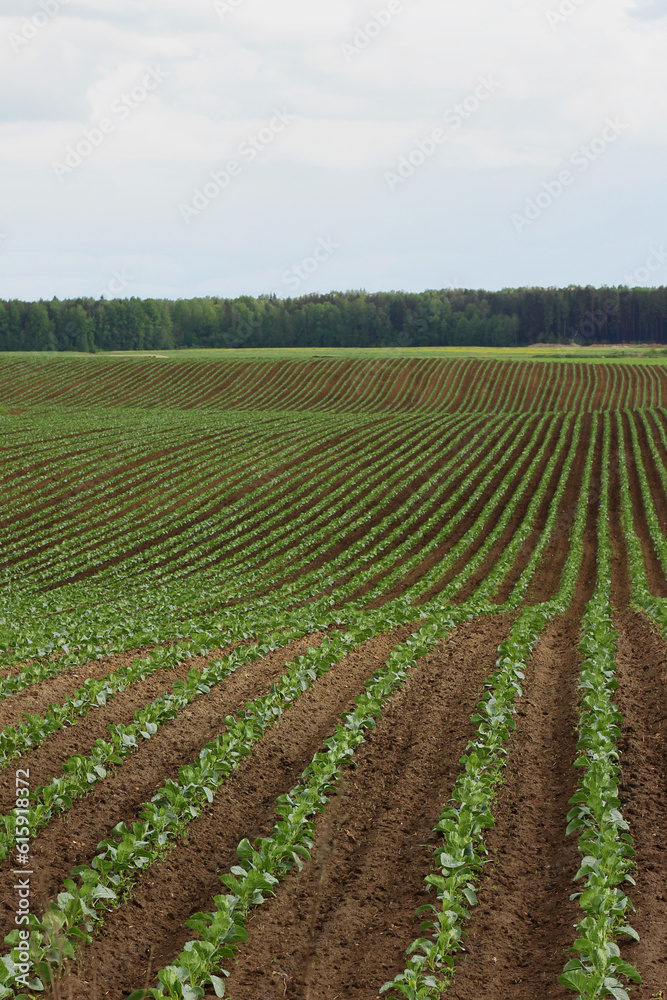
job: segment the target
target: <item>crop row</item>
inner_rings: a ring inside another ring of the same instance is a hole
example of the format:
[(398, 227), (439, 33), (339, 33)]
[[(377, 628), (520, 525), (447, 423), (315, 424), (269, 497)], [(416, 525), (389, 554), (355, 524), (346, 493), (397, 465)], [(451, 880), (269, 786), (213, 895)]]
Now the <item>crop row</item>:
[(433, 1000), (443, 992), (455, 971), (455, 960), (461, 950), (464, 922), (470, 918), (470, 909), (477, 901), (475, 886), (485, 863), (484, 831), (494, 824), (492, 805), (502, 779), (506, 753), (505, 746), (515, 727), (513, 720), (516, 699), (522, 696), (527, 659), (540, 634), (552, 618), (565, 612), (572, 601), (582, 561), (595, 437), (594, 425), (572, 531), (569, 552), (558, 592), (551, 601), (527, 607), (512, 628), (509, 639), (499, 646), (496, 674), (488, 681), (486, 694), (472, 719), (476, 732), (462, 761), (465, 768), (456, 781), (451, 802), (442, 810), (436, 830), (442, 837), (442, 844), (436, 849), (437, 869), (426, 878), (428, 889), (434, 889), (439, 904), (426, 904), (421, 912), (435, 915), (423, 924), (422, 931), (432, 930), (431, 938), (421, 936), (407, 949), (411, 957), (404, 971), (381, 988), (383, 992), (391, 991), (412, 1000)]
[[(203, 748), (196, 762), (181, 769), (178, 781), (170, 781), (142, 806), (139, 820), (130, 828), (120, 824), (100, 846), (99, 852), (91, 864), (74, 870), (78, 881), (66, 880), (64, 889), (40, 920), (34, 919), (31, 929), (31, 960), (37, 970), (38, 979), (30, 988), (38, 988), (51, 979), (51, 965), (59, 966), (71, 954), (74, 941), (88, 937), (99, 926), (105, 911), (118, 904), (131, 888), (138, 873), (164, 854), (166, 848), (200, 812), (267, 729), (278, 721), (287, 706), (296, 701), (317, 679), (357, 645), (375, 633), (393, 626), (395, 618), (378, 614), (373, 616), (374, 626), (365, 625), (348, 632), (337, 632), (323, 640), (322, 644), (289, 664), (281, 680), (273, 686), (270, 693), (248, 704), (241, 715), (225, 719), (225, 730), (217, 739)], [(18, 951), (13, 959), (8, 955), (0, 966), (0, 981), (7, 991), (23, 977)], [(455, 612), (461, 619), (479, 614), (478, 606)], [(428, 624), (417, 636), (433, 636), (438, 631)], [(420, 637), (404, 645), (409, 651), (414, 647), (422, 650)], [(7, 943), (20, 945), (15, 934)], [(84, 791), (81, 780), (78, 789)]]
[[(63, 629), (67, 622), (67, 616), (60, 613), (59, 624), (65, 633), (61, 641), (61, 648), (66, 644), (69, 652), (74, 652), (84, 639), (84, 653), (93, 652), (85, 647), (90, 643), (89, 634), (96, 625), (98, 637), (101, 633), (107, 640), (104, 645), (98, 642), (92, 647), (96, 653), (116, 651), (119, 647), (113, 644), (113, 634), (107, 638), (111, 626), (115, 620), (128, 636), (127, 642), (130, 647), (143, 644), (153, 638), (158, 642), (168, 638), (171, 629), (182, 631), (181, 627), (184, 616), (176, 603), (179, 596), (183, 602), (189, 588), (181, 582), (182, 594), (162, 594), (155, 607), (150, 607), (146, 616), (150, 622), (151, 631), (147, 637), (145, 631), (135, 632), (127, 628), (130, 608), (111, 604), (105, 607), (91, 609), (79, 635), (72, 635), (72, 631)], [(53, 628), (51, 621), (45, 620), (39, 634), (39, 620), (30, 629), (21, 628), (21, 622), (12, 634), (7, 630), (6, 647), (10, 647), (14, 658), (26, 659), (42, 652), (48, 654), (53, 653), (53, 644), (49, 650), (49, 640), (52, 644)], [(209, 607), (222, 603), (235, 593), (227, 588), (208, 587), (206, 602)], [(156, 632), (156, 620), (160, 606), (166, 606), (166, 620), (161, 630)], [(326, 521), (328, 505), (324, 503), (322, 516), (325, 522), (324, 530), (326, 539)], [(419, 466), (419, 455), (412, 460), (411, 468), (415, 472)], [(23, 637), (23, 647), (16, 648), (17, 632)], [(359, 515), (362, 524), (367, 515), (362, 504)], [(398, 491), (403, 480), (399, 469), (399, 480), (393, 492)], [(386, 494), (386, 483), (384, 497), (391, 503), (391, 490)], [(174, 621), (173, 605), (175, 604), (179, 620)], [(190, 588), (201, 594), (201, 584)], [(66, 660), (70, 663), (75, 659), (69, 655)], [(363, 474), (360, 470), (358, 476), (361, 483)], [(234, 566), (234, 571), (237, 575), (240, 567)], [(345, 503), (345, 492), (340, 502)], [(438, 452), (434, 445), (434, 456)]]
[(96, 407), (103, 398), (109, 405), (124, 406), (252, 410), (405, 411), (419, 409), (438, 411), (449, 409), (542, 409), (546, 392), (549, 406), (555, 410), (577, 405), (584, 410), (628, 406), (647, 407), (664, 404), (665, 381), (659, 366), (602, 364), (550, 361), (507, 361), (456, 359), (311, 359), (304, 361), (217, 361), (209, 363), (164, 360), (95, 358), (87, 359), (58, 358), (43, 362), (4, 358), (0, 375), (0, 402), (12, 406), (17, 398), (31, 407), (73, 405), (82, 408)]
[[(67, 927), (66, 939), (75, 938), (81, 931), (82, 923), (90, 922), (91, 929), (95, 921), (93, 914), (100, 913), (110, 905), (115, 905), (119, 895), (118, 889), (127, 871), (137, 867), (137, 860), (140, 867), (154, 859), (147, 847), (150, 843), (150, 830), (154, 839), (166, 833), (169, 840), (169, 824), (163, 821), (164, 810), (174, 813), (175, 803), (180, 804), (191, 818), (192, 814), (191, 796), (185, 795), (185, 790), (192, 788), (201, 788), (201, 782), (192, 782), (192, 776), (189, 772), (186, 776), (188, 780), (179, 792), (168, 786), (165, 794), (167, 798), (162, 812), (155, 813), (155, 799), (152, 805), (147, 804), (146, 808), (150, 813), (150, 820), (143, 816), (141, 830), (131, 830), (116, 831), (123, 846), (120, 852), (123, 868), (122, 873), (117, 872), (114, 866), (118, 857), (118, 844), (107, 844), (104, 854), (99, 863), (79, 872), (81, 885), (77, 886), (74, 882), (69, 881), (59, 898), (61, 906), (52, 907), (33, 936), (39, 945), (35, 960), (42, 960), (41, 973), (44, 977), (50, 975), (47, 955), (53, 957), (54, 953), (49, 942), (42, 939), (40, 944), (38, 934), (55, 934), (57, 929), (58, 940), (62, 940), (64, 932), (63, 927)], [(89, 781), (89, 773), (95, 774), (96, 760), (92, 759), (72, 761), (74, 773), (71, 777), (71, 792), (85, 794), (85, 782)], [(383, 619), (380, 613), (366, 612), (365, 617), (366, 622), (373, 618), (375, 628), (386, 627), (396, 619)], [(457, 613), (470, 615), (480, 613), (482, 606), (473, 600), (468, 606), (462, 605)], [(48, 811), (49, 805), (46, 801), (42, 790), (43, 803), (35, 807), (32, 818), (38, 826), (40, 818), (37, 814), (42, 809)], [(57, 800), (60, 782), (57, 780), (50, 785), (51, 790), (45, 797)], [(189, 692), (191, 696), (195, 695), (202, 678), (193, 677)], [(117, 734), (122, 745), (124, 735), (128, 737), (129, 743), (137, 734), (118, 730)], [(182, 828), (177, 815), (170, 831), (176, 836)], [(565, 586), (572, 586), (572, 571), (564, 574)], [(109, 869), (104, 868), (110, 851), (114, 862)], [(580, 535), (576, 535), (573, 544), (573, 553), (577, 552), (577, 540)], [(564, 429), (561, 429), (561, 448), (565, 438)], [(205, 779), (210, 782), (206, 787), (213, 791), (208, 773)], [(54, 804), (68, 806), (66, 799)], [(177, 694), (181, 697), (187, 693), (181, 688)], [(117, 874), (120, 879), (118, 883), (111, 881)], [(63, 955), (60, 950), (56, 957), (59, 962)], [(345, 641), (345, 637), (341, 638), (335, 637), (333, 641)], [(6, 967), (12, 963), (7, 955)], [(109, 746), (111, 750), (117, 749), (112, 742)], [(66, 911), (65, 917), (61, 914), (63, 905)], [(104, 763), (100, 759), (99, 765), (104, 770)], [(422, 614), (427, 613), (429, 609), (423, 608)], [(143, 716), (137, 724), (145, 722)], [(404, 615), (408, 612), (404, 604)], [(150, 734), (150, 730), (146, 729), (142, 731)], [(97, 777), (102, 778), (101, 774), (97, 771)], [(144, 826), (148, 821), (150, 829)], [(47, 817), (45, 812), (43, 818), (45, 822)], [(157, 849), (155, 857), (160, 855)], [(66, 952), (68, 945), (63, 945)], [(66, 784), (65, 793), (69, 791)], [(157, 844), (161, 848), (165, 844)]]
[[(192, 816), (192, 797), (184, 793), (189, 788), (201, 789), (202, 781), (192, 781), (192, 775), (187, 773), (187, 781), (180, 791), (165, 785), (167, 799), (162, 812), (155, 812), (155, 802), (146, 805), (140, 829), (116, 831), (115, 844), (105, 844), (104, 856), (92, 865), (78, 872), (81, 882), (78, 886), (70, 880), (59, 898), (60, 905), (48, 911), (32, 938), (39, 944), (39, 934), (47, 934), (48, 941), (42, 939), (43, 951), (34, 956), (36, 960), (41, 960), (40, 968), (42, 977), (50, 976), (47, 956), (54, 956), (49, 935), (57, 930), (58, 940), (76, 938), (87, 921), (92, 929), (95, 923), (95, 914), (101, 913), (110, 905), (116, 905), (120, 890), (127, 886), (122, 880), (137, 867), (143, 867), (161, 853), (157, 850), (154, 857), (150, 849), (151, 839), (159, 841), (161, 834), (167, 834), (165, 844), (169, 839), (169, 832), (176, 836), (181, 832), (183, 819), (177, 816), (172, 825), (162, 822), (164, 811), (171, 812), (180, 805), (187, 815)], [(93, 761), (75, 761), (78, 773), (73, 782), (79, 792), (85, 791), (84, 778), (88, 781), (88, 768), (96, 766)], [(478, 614), (482, 608), (474, 599), (469, 608), (463, 604), (457, 614)], [(572, 572), (564, 575), (565, 585), (572, 586)], [(215, 787), (207, 773), (208, 788), (212, 793)], [(58, 791), (58, 782), (54, 782), (52, 787), (54, 798)], [(565, 430), (561, 428), (561, 449), (566, 437)], [(63, 955), (62, 948), (56, 956), (59, 962)], [(577, 552), (576, 538), (571, 551)], [(122, 861), (122, 872), (115, 870)], [(131, 738), (137, 736), (133, 733), (126, 733)], [(118, 861), (119, 843), (121, 862)], [(36, 812), (32, 817), (38, 822)], [(107, 861), (112, 867), (106, 869)], [(119, 882), (113, 881), (118, 876)]]
[[(61, 540), (41, 553), (34, 567), (35, 558), (20, 561), (21, 574), (35, 573), (40, 581), (47, 584), (67, 572), (71, 577), (76, 571), (131, 550), (135, 541), (141, 541), (146, 531), (153, 534), (161, 519), (168, 518), (171, 533), (187, 523), (202, 507), (202, 484), (209, 496), (208, 505), (220, 505), (220, 487), (224, 486), (222, 497), (256, 480), (256, 452), (261, 451), (269, 468), (299, 459), (314, 447), (326, 445), (327, 439), (333, 443), (345, 436), (345, 430), (334, 433), (327, 427), (300, 427), (290, 420), (277, 434), (273, 426), (264, 422), (254, 431), (245, 427), (242, 447), (234, 448), (226, 462), (220, 460), (220, 450), (227, 443), (222, 435), (213, 436), (213, 443), (197, 447), (197, 452), (181, 455), (180, 469), (173, 470), (162, 460), (158, 461), (154, 475), (139, 481), (140, 497), (135, 499), (131, 478), (123, 481), (115, 511), (108, 491), (98, 496), (97, 505), (105, 498), (99, 517), (95, 518), (88, 495), (77, 496), (77, 510), (68, 512), (69, 546)], [(30, 519), (26, 525), (26, 534), (13, 542), (16, 551), (34, 536), (35, 524)], [(231, 477), (225, 466), (232, 460), (234, 464)], [(235, 444), (233, 437), (227, 446)]]
[[(273, 527), (271, 539), (275, 536), (279, 549), (273, 558), (268, 550), (261, 570), (256, 569), (256, 562), (252, 565), (244, 564), (241, 555), (246, 540), (251, 540), (253, 530), (257, 539), (258, 552), (262, 551), (263, 542), (260, 515), (248, 522), (248, 536), (239, 532), (243, 508), (239, 507), (238, 514), (230, 514), (228, 521), (229, 529), (225, 529), (222, 523), (204, 531), (200, 545), (202, 558), (198, 560), (191, 554), (186, 555), (186, 564), (178, 577), (173, 573), (173, 594), (162, 594), (162, 602), (154, 602), (154, 591), (147, 593), (144, 620), (154, 621), (161, 603), (176, 608), (176, 612), (167, 612), (166, 628), (159, 631), (142, 629), (132, 630), (126, 628), (128, 616), (122, 611), (122, 596), (116, 594), (128, 583), (125, 571), (131, 568), (123, 564), (99, 581), (99, 599), (97, 611), (91, 610), (87, 622), (81, 626), (79, 636), (72, 636), (67, 626), (68, 615), (57, 602), (67, 598), (64, 592), (43, 603), (42, 619), (52, 613), (48, 608), (58, 608), (62, 636), (59, 650), (67, 654), (62, 658), (66, 666), (76, 660), (70, 654), (78, 646), (85, 657), (151, 643), (151, 640), (164, 641), (170, 627), (178, 630), (177, 616), (181, 619), (189, 617), (189, 591), (200, 592), (201, 576), (194, 586), (188, 587), (188, 575), (199, 569), (202, 559), (204, 568), (208, 565), (219, 574), (233, 573), (234, 582), (224, 586), (208, 585), (207, 592), (211, 594), (209, 607), (227, 600), (248, 600), (258, 587), (272, 594), (272, 598), (283, 605), (293, 599), (312, 599), (327, 588), (336, 587), (337, 579), (333, 571), (340, 565), (339, 579), (347, 574), (349, 585), (339, 599), (344, 600), (372, 576), (372, 568), (384, 552), (388, 554), (400, 533), (400, 523), (386, 536), (382, 550), (363, 544), (386, 531), (390, 522), (386, 518), (372, 527), (372, 535), (362, 535), (354, 544), (359, 555), (355, 557), (355, 550), (346, 545), (334, 561), (328, 560), (321, 570), (308, 570), (308, 559), (311, 564), (319, 558), (319, 550), (309, 531), (317, 526), (317, 517), (322, 525), (321, 536), (325, 547), (327, 519), (335, 510), (330, 511), (323, 496), (315, 506), (321, 513), (305, 510), (298, 515), (298, 508), (292, 509), (289, 500), (283, 499), (273, 509), (277, 512), (271, 517), (271, 494), (260, 493), (255, 504), (264, 507), (262, 513)], [(25, 661), (36, 656), (53, 656), (58, 650), (53, 648), (54, 629), (48, 620), (40, 630), (40, 615), (34, 612), (40, 605), (40, 599), (33, 600), (29, 610), (25, 598), (16, 607), (16, 626), (12, 629), (9, 609), (13, 604), (10, 596), (9, 606), (5, 612), (4, 647), (13, 651), (4, 657), (7, 663)], [(417, 541), (418, 536), (404, 538), (402, 550), (395, 545), (395, 569), (392, 576), (382, 576), (376, 585), (374, 596), (379, 596), (419, 565)], [(91, 621), (97, 622), (98, 633), (105, 630), (99, 626), (106, 615), (119, 619), (126, 639), (119, 644), (109, 635), (106, 642), (96, 642), (91, 634)], [(298, 578), (298, 583), (284, 585), (280, 591), (280, 577), (272, 574), (272, 566), (283, 567), (287, 553), (294, 559), (289, 565), (293, 576)], [(233, 537), (240, 558), (222, 559), (209, 551), (211, 540), (217, 533), (216, 544), (223, 553)], [(144, 558), (136, 559), (136, 580), (139, 587), (150, 586), (145, 572), (148, 567)], [(424, 521), (424, 514), (415, 500), (412, 507), (414, 520), (419, 522), (421, 537), (435, 522)], [(424, 553), (424, 558), (439, 545), (453, 527), (450, 519), (444, 522), (439, 535)], [(359, 519), (355, 522), (352, 516), (344, 522), (348, 527), (348, 532), (363, 530), (363, 505), (360, 501)], [(197, 553), (197, 546), (191, 544), (197, 536), (188, 537), (187, 532), (180, 543), (180, 551)], [(293, 558), (299, 554), (294, 548), (294, 541), (299, 537), (303, 538), (302, 547), (306, 561), (300, 562)], [(30, 641), (21, 648), (16, 646), (17, 633)], [(408, 551), (412, 545), (414, 554), (401, 563), (402, 551)], [(30, 614), (31, 623), (27, 628), (19, 611)], [(424, 589), (436, 582), (433, 575), (422, 582)], [(71, 601), (77, 601), (77, 587), (73, 584)], [(361, 482), (362, 470), (360, 463), (355, 482)], [(340, 504), (345, 504), (345, 491), (339, 491)], [(164, 574), (175, 568), (169, 563), (165, 563)], [(87, 613), (85, 606), (76, 614), (85, 618)], [(416, 455), (410, 464), (413, 469), (418, 467)], [(281, 517), (287, 520), (282, 529), (278, 529)], [(79, 591), (90, 591), (89, 583)], [(117, 612), (114, 606), (118, 599), (121, 603)], [(343, 529), (340, 536), (342, 542), (346, 536)], [(385, 494), (388, 504), (391, 500), (390, 494)], [(393, 516), (394, 523), (400, 522), (400, 518)], [(438, 503), (435, 496), (431, 509)], [(164, 585), (166, 577), (162, 576), (160, 582)], [(239, 518), (235, 527), (233, 517)], [(658, 420), (658, 431), (663, 425)], [(186, 606), (185, 615), (180, 609)], [(196, 532), (201, 532), (201, 527), (197, 526)], [(433, 518), (437, 519), (437, 507)]]
[(622, 718), (612, 700), (614, 691), (618, 686), (615, 675), (616, 634), (612, 623), (611, 594), (611, 555), (609, 533), (610, 426), (607, 419), (604, 429), (600, 501), (598, 521), (598, 550), (596, 587), (583, 619), (580, 651), (583, 655), (580, 688), (583, 692), (579, 725), (578, 757), (574, 764), (583, 771), (578, 790), (571, 802), (567, 832), (579, 832), (579, 849), (584, 858), (574, 881), (584, 880), (582, 891), (574, 894), (585, 915), (579, 923), (573, 948), (579, 956), (568, 961), (560, 980), (563, 985), (577, 992), (581, 1000), (598, 1000), (603, 997), (628, 1000), (628, 995), (619, 976), (641, 983), (641, 978), (634, 967), (622, 959), (616, 940), (620, 934), (637, 939), (637, 933), (627, 921), (632, 905), (623, 888), (625, 882), (634, 884), (630, 872), (634, 866), (634, 848), (628, 825), (622, 816), (618, 788), (620, 769), (618, 743), (621, 733)]
[(311, 819), (325, 807), (344, 766), (349, 764), (356, 750), (364, 741), (364, 732), (376, 724), (391, 696), (430, 648), (462, 621), (477, 614), (479, 609), (462, 607), (440, 614), (404, 643), (394, 648), (383, 667), (368, 681), (365, 693), (356, 698), (353, 710), (346, 715), (303, 773), (301, 782), (277, 801), (276, 810), (280, 818), (271, 835), (252, 844), (245, 838), (236, 849), (240, 863), (220, 879), (228, 892), (215, 898), (216, 909), (207, 913), (195, 913), (185, 924), (198, 933), (198, 938), (187, 943), (175, 964), (157, 972), (161, 987), (134, 991), (129, 1000), (142, 1000), (149, 997), (195, 1000), (205, 995), (204, 985), (211, 985), (217, 996), (224, 996), (224, 977), (229, 974), (230, 960), (245, 937), (245, 923), (252, 908), (260, 905), (290, 871), (308, 861), (314, 827)]

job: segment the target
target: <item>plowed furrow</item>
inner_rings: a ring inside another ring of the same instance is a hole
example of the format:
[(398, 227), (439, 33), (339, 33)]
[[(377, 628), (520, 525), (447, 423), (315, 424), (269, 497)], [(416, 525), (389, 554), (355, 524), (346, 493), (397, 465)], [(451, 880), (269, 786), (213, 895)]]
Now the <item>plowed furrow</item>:
[(569, 899), (579, 862), (576, 839), (565, 837), (567, 805), (577, 786), (577, 773), (572, 765), (576, 755), (577, 686), (579, 675), (578, 637), (579, 617), (575, 613), (553, 622), (538, 643), (527, 672), (525, 692), (516, 717), (517, 727), (509, 754), (506, 781), (493, 808), (497, 826), (486, 837), (492, 861), (479, 883), (479, 907), (474, 910), (465, 945), (466, 951), (448, 995), (452, 1000), (538, 1000), (567, 1000), (569, 993), (556, 982), (567, 959), (563, 952), (572, 945), (578, 909)]
[(623, 938), (620, 942), (623, 956), (637, 967), (644, 981), (642, 986), (632, 987), (632, 1000), (653, 1000), (667, 985), (667, 810), (667, 643), (640, 612), (628, 611), (616, 616), (614, 623), (619, 635), (617, 661), (619, 686), (615, 699), (623, 718), (623, 738), (620, 745), (623, 779), (620, 791), (624, 816), (630, 825), (636, 851), (637, 868), (633, 875), (637, 884), (627, 890), (637, 911), (629, 920), (640, 936), (638, 944)]
[(433, 868), (432, 852), (439, 841), (433, 829), (460, 770), (459, 758), (474, 730), (470, 718), (486, 677), (493, 671), (497, 646), (507, 635), (512, 621), (507, 615), (463, 625), (416, 667), (356, 756), (358, 767), (345, 775), (319, 821), (312, 863), (285, 881), (274, 901), (253, 916), (248, 926), (250, 936), (229, 981), (229, 993), (238, 1000), (286, 997), (290, 1000), (332, 1000), (335, 996), (358, 1000), (375, 997), (381, 984), (405, 968), (405, 949), (420, 931), (415, 909), (428, 901), (423, 879)]
[[(36, 909), (40, 909), (58, 892), (74, 865), (91, 862), (97, 844), (121, 821), (130, 822), (136, 820), (140, 804), (148, 800), (169, 778), (177, 779), (179, 768), (197, 758), (200, 749), (223, 730), (225, 716), (242, 710), (245, 703), (265, 693), (284, 671), (285, 664), (321, 640), (321, 636), (310, 635), (272, 653), (248, 666), (242, 667), (208, 695), (197, 700), (162, 727), (149, 741), (145, 741), (116, 771), (95, 787), (88, 796), (74, 803), (72, 808), (39, 832), (33, 844), (32, 863), (37, 875)], [(13, 908), (10, 872), (13, 865), (10, 858), (0, 868), (1, 906), (3, 933), (7, 933), (13, 919)], [(31, 787), (36, 788), (39, 782), (37, 769), (30, 761)]]
[(101, 936), (82, 955), (78, 970), (73, 969), (63, 983), (63, 996), (77, 1000), (90, 1000), (89, 984), (94, 970), (107, 987), (109, 1000), (120, 1000), (133, 988), (144, 983), (151, 955), (153, 969), (166, 965), (191, 934), (182, 924), (190, 913), (213, 907), (213, 896), (222, 891), (218, 876), (236, 863), (236, 848), (241, 838), (268, 835), (275, 821), (275, 799), (296, 784), (303, 770), (333, 731), (338, 717), (349, 708), (374, 670), (381, 666), (393, 646), (410, 635), (414, 628), (398, 628), (364, 643), (335, 666), (293, 705), (219, 791), (209, 809), (188, 827), (188, 836), (177, 843), (164, 861), (154, 864), (142, 877), (129, 904), (109, 916)]

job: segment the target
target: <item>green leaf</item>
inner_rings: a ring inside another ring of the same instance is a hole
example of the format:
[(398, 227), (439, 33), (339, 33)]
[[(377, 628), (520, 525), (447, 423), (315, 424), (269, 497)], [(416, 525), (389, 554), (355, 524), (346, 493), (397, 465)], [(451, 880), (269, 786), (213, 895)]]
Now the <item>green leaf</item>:
[(640, 985), (642, 984), (642, 978), (638, 971), (630, 964), (624, 961), (615, 962), (615, 972), (620, 974)]
[(251, 859), (255, 852), (248, 839), (244, 838), (239, 844), (236, 851), (238, 857), (244, 860)]
[(205, 995), (204, 990), (200, 987), (193, 987), (187, 983), (182, 985), (182, 992), (183, 1000), (201, 1000)]
[[(629, 994), (627, 992), (621, 985), (608, 985), (608, 981), (606, 979), (604, 985), (607, 994), (611, 996), (616, 1000), (630, 1000)], [(615, 979), (613, 982), (616, 983)]]
[(444, 869), (456, 869), (464, 866), (465, 862), (458, 860), (451, 855), (445, 852), (440, 854), (440, 863)]
[(475, 892), (472, 887), (466, 886), (463, 890), (463, 894), (470, 905), (473, 906), (477, 904), (477, 897)]
[(99, 884), (96, 885), (91, 894), (91, 899), (96, 899), (100, 898), (107, 899), (116, 899), (116, 893), (108, 887)]
[(574, 970), (563, 974), (559, 978), (559, 982), (563, 985), (570, 989), (575, 990), (581, 993), (585, 991), (587, 983), (587, 977), (585, 973), (586, 972)]
[(617, 933), (626, 935), (636, 941), (640, 940), (639, 934), (629, 925), (626, 925), (619, 927)]
[(211, 974), (209, 977), (210, 981), (213, 986), (216, 996), (216, 997), (221, 998), (225, 996), (225, 983), (221, 978)]

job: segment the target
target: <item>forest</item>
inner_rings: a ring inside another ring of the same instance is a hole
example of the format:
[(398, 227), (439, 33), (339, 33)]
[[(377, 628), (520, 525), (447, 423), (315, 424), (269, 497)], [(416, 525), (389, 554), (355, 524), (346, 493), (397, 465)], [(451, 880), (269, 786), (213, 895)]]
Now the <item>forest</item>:
[(214, 297), (174, 300), (85, 298), (31, 302), (0, 301), (0, 351), (75, 351), (80, 352), (179, 349), (183, 348), (380, 347), (478, 346), (501, 347), (526, 346), (538, 343), (667, 343), (667, 288), (589, 287), (572, 286), (565, 288), (519, 288), (493, 292), (463, 289), (432, 290), (419, 293), (334, 292), (287, 299), (267, 296), (227, 299)]

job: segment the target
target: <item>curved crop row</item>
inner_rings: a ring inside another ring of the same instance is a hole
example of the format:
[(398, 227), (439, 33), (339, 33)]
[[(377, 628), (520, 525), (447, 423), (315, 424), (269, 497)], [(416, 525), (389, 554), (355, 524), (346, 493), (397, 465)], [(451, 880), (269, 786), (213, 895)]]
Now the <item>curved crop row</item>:
[(465, 769), (457, 780), (452, 796), (452, 804), (444, 807), (436, 830), (443, 835), (443, 844), (437, 849), (438, 869), (427, 877), (427, 887), (435, 889), (438, 905), (425, 904), (422, 912), (436, 914), (421, 929), (433, 931), (430, 938), (420, 937), (410, 947), (407, 953), (413, 955), (403, 972), (382, 987), (383, 992), (392, 991), (411, 1000), (433, 1000), (445, 991), (455, 969), (455, 960), (461, 949), (464, 923), (470, 916), (469, 907), (476, 904), (475, 884), (485, 862), (484, 830), (493, 825), (492, 804), (501, 781), (505, 760), (505, 745), (513, 730), (514, 701), (522, 696), (527, 657), (548, 622), (566, 610), (572, 601), (581, 566), (595, 437), (593, 432), (573, 528), (569, 553), (558, 593), (552, 601), (526, 608), (512, 628), (509, 640), (499, 646), (498, 671), (487, 685), (487, 692), (472, 720), (477, 729), (464, 760)]
[(618, 1000), (629, 1000), (619, 976), (641, 983), (641, 978), (634, 967), (622, 959), (615, 939), (622, 934), (637, 939), (636, 931), (628, 924), (628, 912), (633, 906), (621, 887), (626, 882), (634, 883), (629, 873), (634, 867), (633, 841), (622, 815), (618, 789), (620, 773), (618, 742), (622, 719), (612, 700), (617, 683), (615, 676), (616, 634), (613, 627), (610, 603), (611, 581), (611, 555), (609, 539), (609, 494), (610, 432), (606, 421), (604, 433), (601, 492), (598, 523), (598, 563), (596, 587), (583, 619), (580, 650), (584, 656), (580, 687), (583, 693), (579, 731), (577, 767), (583, 771), (568, 819), (568, 833), (579, 831), (579, 849), (584, 858), (574, 881), (585, 880), (582, 891), (576, 894), (585, 916), (577, 926), (578, 935), (573, 948), (580, 955), (566, 964), (560, 983), (578, 993), (580, 1000), (597, 1000), (606, 996)]

